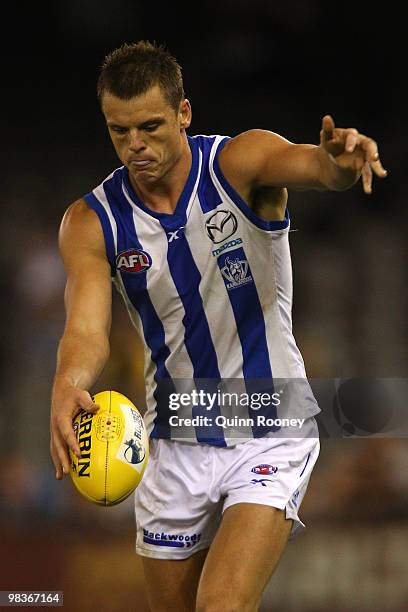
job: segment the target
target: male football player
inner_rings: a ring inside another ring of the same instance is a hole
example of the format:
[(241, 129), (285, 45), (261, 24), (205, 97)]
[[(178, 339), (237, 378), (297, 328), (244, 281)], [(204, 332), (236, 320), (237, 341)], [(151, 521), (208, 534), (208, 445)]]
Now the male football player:
[(97, 411), (89, 393), (108, 359), (111, 316), (111, 278), (123, 296), (132, 320), (144, 341), (147, 410), (145, 420), (152, 444), (146, 473), (136, 492), (137, 552), (142, 556), (151, 610), (256, 611), (263, 592), (291, 534), (303, 526), (297, 514), (320, 449), (314, 416), (319, 410), (312, 396), (304, 394), (302, 435), (285, 437), (280, 429), (257, 422), (256, 411), (246, 405), (239, 413), (251, 416), (242, 438), (222, 426), (223, 406), (218, 401), (207, 407), (189, 406), (190, 417), (203, 411), (214, 416), (209, 426), (191, 426), (183, 437), (170, 417), (169, 396), (177, 393), (180, 381), (243, 381), (248, 390), (254, 380), (270, 381), (271, 390), (276, 380), (307, 380), (303, 362), (291, 331), (292, 282), (289, 243), (288, 189), (349, 190), (361, 177), (364, 191), (371, 194), (373, 173), (381, 178), (386, 176), (375, 141), (353, 128), (337, 128), (331, 115), (323, 117), (319, 145), (292, 143), (272, 131), (253, 129), (232, 138), (221, 136), (187, 136), (193, 112), (184, 93), (180, 66), (165, 48), (144, 41), (120, 47), (106, 57), (98, 82), (98, 96), (112, 142), (122, 165), (91, 192), (69, 206), (60, 227), (60, 247), (67, 273), (65, 329), (59, 347), (51, 410), (51, 452), (58, 480), (70, 471), (68, 447), (79, 456), (80, 451), (71, 423), (78, 410)]

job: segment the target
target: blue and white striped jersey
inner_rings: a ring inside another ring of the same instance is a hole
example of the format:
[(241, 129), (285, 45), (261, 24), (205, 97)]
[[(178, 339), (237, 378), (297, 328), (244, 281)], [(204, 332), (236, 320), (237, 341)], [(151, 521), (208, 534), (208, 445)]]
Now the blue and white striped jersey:
[[(170, 423), (169, 393), (178, 391), (182, 381), (242, 379), (245, 384), (254, 379), (269, 380), (273, 387), (273, 379), (306, 379), (302, 357), (292, 334), (291, 312), (292, 302), (292, 272), (288, 237), (290, 221), (288, 211), (283, 221), (265, 221), (258, 218), (227, 181), (219, 167), (218, 156), (229, 137), (200, 135), (188, 138), (192, 154), (192, 165), (186, 184), (173, 214), (157, 213), (146, 207), (133, 190), (126, 167), (119, 167), (84, 199), (98, 215), (104, 232), (107, 254), (115, 284), (125, 300), (131, 319), (144, 341), (147, 413), (144, 418), (150, 437), (178, 438), (178, 432)], [(200, 427), (192, 427), (191, 437), (196, 441), (223, 446), (236, 444), (223, 427), (214, 426), (210, 439), (200, 436)], [(310, 416), (320, 411), (311, 393), (305, 400), (304, 416)], [(260, 437), (275, 428), (263, 427), (248, 428), (248, 437)], [(214, 406), (215, 412), (223, 407)]]

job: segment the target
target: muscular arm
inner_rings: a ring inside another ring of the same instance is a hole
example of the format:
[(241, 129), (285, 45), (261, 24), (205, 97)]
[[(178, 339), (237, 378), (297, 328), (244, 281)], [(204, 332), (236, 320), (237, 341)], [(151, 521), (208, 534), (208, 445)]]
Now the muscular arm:
[(64, 332), (59, 344), (56, 371), (52, 395), (51, 420), (51, 454), (56, 470), (57, 479), (69, 471), (68, 447), (78, 455), (80, 451), (72, 427), (72, 420), (81, 408), (92, 412), (97, 410), (87, 390), (92, 386), (101, 372), (109, 356), (109, 336), (111, 320), (111, 285), (109, 264), (106, 257), (103, 234), (97, 215), (80, 199), (68, 209), (61, 224), (59, 240), (61, 253), (67, 273), (67, 282), (65, 294), (66, 320)]
[(387, 175), (379, 160), (376, 142), (352, 128), (344, 129), (335, 127), (333, 119), (329, 116), (325, 116), (322, 123), (319, 146), (308, 144), (294, 144), (275, 133), (264, 130), (253, 130), (240, 134), (227, 143), (220, 154), (220, 165), (227, 179), (246, 201), (251, 205), (257, 192), (267, 189), (271, 190), (271, 207), (277, 207), (282, 218), (287, 199), (282, 196), (282, 190), (289, 188), (299, 190), (309, 189), (342, 191), (348, 189), (363, 176), (363, 185), (365, 193), (371, 193), (372, 171), (381, 178)]
[(104, 240), (101, 227), (96, 215), (84, 202), (80, 201), (69, 208), (62, 221), (59, 239), (61, 253), (67, 273), (67, 281), (65, 293), (66, 322), (63, 336), (59, 345), (56, 375), (68, 378), (76, 386), (87, 389), (94, 383), (104, 366), (109, 355), (109, 337), (111, 318), (111, 286), (109, 265), (105, 253)]

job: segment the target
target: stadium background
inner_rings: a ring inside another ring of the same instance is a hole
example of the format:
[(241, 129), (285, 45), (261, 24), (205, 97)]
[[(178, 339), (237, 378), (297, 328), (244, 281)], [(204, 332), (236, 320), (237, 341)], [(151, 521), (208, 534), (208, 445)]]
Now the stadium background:
[[(0, 417), (0, 589), (64, 589), (66, 610), (147, 610), (139, 561), (133, 556), (134, 530), (131, 499), (114, 509), (97, 508), (81, 500), (68, 479), (57, 484), (48, 454), (49, 395), (57, 344), (63, 328), (63, 272), (56, 245), (58, 224), (67, 205), (99, 183), (118, 163), (108, 139), (94, 93), (98, 68), (105, 54), (118, 45), (143, 38), (166, 43), (183, 67), (186, 93), (193, 105), (193, 123), (189, 133), (234, 134), (253, 127), (271, 129), (296, 142), (318, 142), (321, 117), (330, 112), (339, 126), (353, 126), (377, 139), (388, 180), (374, 180), (374, 194), (367, 198), (359, 185), (346, 193), (291, 193), (289, 203), (292, 219), (291, 241), (294, 269), (294, 332), (311, 377), (405, 377), (407, 372), (406, 203), (406, 174), (402, 171), (408, 133), (401, 98), (403, 33), (401, 18), (387, 5), (378, 10), (367, 3), (327, 3), (322, 0), (275, 2), (264, 0), (157, 4), (124, 0), (60, 0), (45, 11), (35, 3), (10, 6), (2, 40), (2, 185), (0, 270), (2, 338)], [(264, 599), (263, 610), (281, 609), (300, 612), (375, 610), (400, 611), (407, 609), (408, 519), (408, 445), (405, 438), (326, 439), (302, 511), (308, 526), (306, 534), (290, 545)], [(115, 387), (143, 406), (142, 356), (122, 305), (115, 296), (111, 360), (94, 391)]]

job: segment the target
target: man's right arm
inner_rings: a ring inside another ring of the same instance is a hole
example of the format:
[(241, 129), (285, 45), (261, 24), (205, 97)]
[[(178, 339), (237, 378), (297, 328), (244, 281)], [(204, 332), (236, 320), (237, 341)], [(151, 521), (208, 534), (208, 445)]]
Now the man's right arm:
[(82, 408), (90, 412), (96, 412), (98, 408), (93, 402), (88, 390), (94, 384), (101, 372), (109, 356), (109, 337), (111, 321), (111, 300), (112, 294), (109, 263), (106, 256), (103, 232), (96, 214), (82, 199), (70, 206), (62, 220), (59, 237), (60, 249), (67, 275), (67, 283), (65, 293), (66, 322), (64, 332), (59, 344), (56, 371), (52, 393), (51, 418), (51, 455), (58, 479), (69, 473), (70, 465), (68, 447), (79, 456), (80, 450), (72, 426), (72, 420)]

